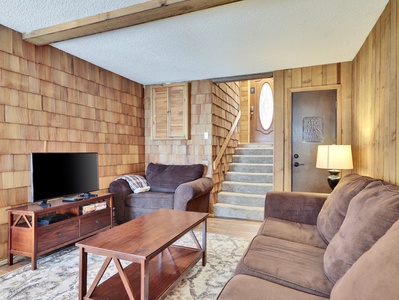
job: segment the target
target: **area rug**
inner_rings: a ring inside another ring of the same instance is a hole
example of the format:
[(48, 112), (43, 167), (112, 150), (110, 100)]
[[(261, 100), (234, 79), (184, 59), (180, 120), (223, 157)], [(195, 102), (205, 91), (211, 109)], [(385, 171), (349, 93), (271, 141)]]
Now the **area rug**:
[[(32, 271), (30, 264), (24, 266), (0, 277), (0, 299), (26, 299), (45, 300), (78, 299), (79, 254), (77, 246), (70, 246), (47, 256), (41, 257), (38, 261), (38, 268)], [(203, 268), (201, 261), (197, 263), (166, 297), (167, 300), (212, 300), (216, 298), (223, 286), (232, 275), (237, 264), (248, 245), (250, 240), (246, 238), (231, 236), (208, 233), (207, 244), (207, 264)], [(105, 258), (89, 253), (88, 258), (88, 283), (92, 282)], [(176, 243), (194, 247), (190, 235), (186, 235)], [(116, 268), (111, 263), (106, 274), (104, 280), (116, 272)], [(196, 232), (199, 241), (201, 241), (201, 234)]]

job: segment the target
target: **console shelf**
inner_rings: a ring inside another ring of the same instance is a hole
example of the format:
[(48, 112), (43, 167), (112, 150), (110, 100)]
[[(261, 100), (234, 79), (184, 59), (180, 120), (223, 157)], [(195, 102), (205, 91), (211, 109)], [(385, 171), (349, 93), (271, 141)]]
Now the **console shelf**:
[[(103, 194), (98, 196), (74, 202), (63, 202), (61, 198), (50, 201), (51, 207), (43, 207), (36, 204), (31, 204), (13, 208), (8, 210), (8, 227), (9, 231), (8, 248), (8, 264), (13, 265), (13, 255), (19, 255), (31, 257), (32, 263), (32, 270), (37, 269), (37, 258), (39, 256), (80, 240), (112, 227), (113, 219), (113, 199), (112, 194)], [(87, 205), (106, 201), (107, 207), (103, 209), (85, 214), (81, 214), (81, 207)], [(57, 214), (67, 214), (69, 218), (46, 225), (40, 224), (38, 220)]]

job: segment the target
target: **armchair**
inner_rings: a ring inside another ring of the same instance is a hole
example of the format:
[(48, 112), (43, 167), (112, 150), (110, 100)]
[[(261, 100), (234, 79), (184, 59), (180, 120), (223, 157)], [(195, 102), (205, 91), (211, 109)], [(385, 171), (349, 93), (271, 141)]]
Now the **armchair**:
[(134, 193), (128, 182), (122, 179), (118, 179), (111, 182), (109, 186), (109, 192), (114, 194), (114, 202), (116, 222), (120, 224), (161, 208), (203, 212), (209, 212), (209, 203), (210, 193), (213, 187), (212, 179), (203, 177), (204, 166), (200, 164), (186, 165), (167, 165), (150, 163), (147, 167), (145, 178), (150, 189), (149, 191), (140, 193)]

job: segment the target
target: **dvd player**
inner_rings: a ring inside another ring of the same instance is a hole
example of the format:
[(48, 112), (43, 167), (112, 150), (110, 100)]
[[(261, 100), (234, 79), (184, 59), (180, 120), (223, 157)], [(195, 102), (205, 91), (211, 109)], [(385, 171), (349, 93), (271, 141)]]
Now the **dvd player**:
[(83, 200), (83, 197), (66, 197), (65, 199), (64, 197), (62, 201), (65, 202), (74, 202), (78, 201)]

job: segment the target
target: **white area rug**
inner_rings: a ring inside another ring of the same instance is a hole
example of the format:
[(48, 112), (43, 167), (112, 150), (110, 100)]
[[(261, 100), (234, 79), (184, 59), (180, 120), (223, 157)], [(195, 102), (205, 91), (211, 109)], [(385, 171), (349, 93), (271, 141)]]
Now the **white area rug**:
[[(29, 264), (0, 277), (0, 299), (21, 299), (47, 300), (78, 299), (79, 253), (75, 245), (38, 259), (38, 269), (32, 271)], [(208, 233), (207, 244), (207, 264), (203, 268), (200, 260), (188, 273), (186, 277), (171, 291), (165, 299), (170, 300), (212, 300), (216, 298), (223, 286), (232, 275), (238, 262), (248, 245), (250, 240), (246, 238), (237, 237)], [(91, 283), (104, 260), (102, 256), (88, 254), (88, 282)], [(190, 235), (186, 235), (177, 243), (192, 246)], [(117, 272), (112, 263), (106, 274), (105, 279)], [(199, 242), (201, 234), (196, 232)]]

